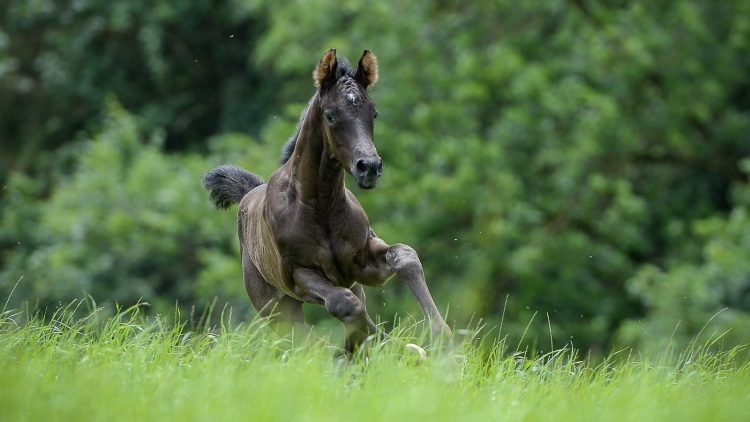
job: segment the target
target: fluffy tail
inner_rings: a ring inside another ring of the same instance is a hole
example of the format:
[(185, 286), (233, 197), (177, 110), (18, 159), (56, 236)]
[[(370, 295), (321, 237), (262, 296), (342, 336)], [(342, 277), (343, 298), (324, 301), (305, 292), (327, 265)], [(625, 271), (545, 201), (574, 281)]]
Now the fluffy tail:
[(216, 208), (225, 210), (233, 204), (239, 203), (242, 198), (250, 191), (261, 184), (265, 183), (260, 177), (235, 165), (221, 165), (204, 174), (202, 180), (204, 188), (210, 191), (210, 199)]

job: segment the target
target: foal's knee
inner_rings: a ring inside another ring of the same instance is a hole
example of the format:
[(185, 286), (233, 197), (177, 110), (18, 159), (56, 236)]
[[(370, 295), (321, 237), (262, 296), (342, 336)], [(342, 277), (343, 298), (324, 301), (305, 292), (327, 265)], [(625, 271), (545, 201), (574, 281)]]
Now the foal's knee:
[(362, 317), (365, 312), (365, 307), (361, 300), (350, 290), (345, 288), (342, 288), (337, 290), (328, 296), (325, 301), (325, 306), (328, 312), (335, 317), (343, 322), (349, 322)]
[(388, 250), (386, 254), (386, 260), (393, 270), (398, 273), (402, 271), (413, 270), (421, 270), (421, 263), (416, 251), (410, 246), (403, 244), (393, 244)]

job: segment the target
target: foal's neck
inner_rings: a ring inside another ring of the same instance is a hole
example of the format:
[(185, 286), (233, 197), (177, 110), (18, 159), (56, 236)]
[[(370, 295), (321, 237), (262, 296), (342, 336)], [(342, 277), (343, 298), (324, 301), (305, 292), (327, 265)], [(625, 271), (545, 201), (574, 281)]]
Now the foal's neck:
[(290, 160), (291, 168), (291, 183), (301, 201), (320, 210), (326, 210), (335, 206), (345, 199), (344, 169), (341, 164), (327, 147), (326, 138), (329, 132), (323, 121), (319, 95), (316, 93), (308, 108), (300, 128), (294, 151)]

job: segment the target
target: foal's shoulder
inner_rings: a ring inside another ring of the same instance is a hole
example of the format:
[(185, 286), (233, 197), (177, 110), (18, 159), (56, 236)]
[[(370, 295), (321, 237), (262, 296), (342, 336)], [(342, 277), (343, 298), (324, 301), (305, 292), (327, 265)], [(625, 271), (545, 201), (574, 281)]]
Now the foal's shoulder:
[(370, 224), (369, 219), (364, 209), (359, 202), (356, 197), (352, 192), (347, 189), (346, 192), (349, 207), (348, 205), (347, 219), (350, 225), (354, 226), (358, 225), (369, 230), (369, 226)]
[(364, 213), (364, 210), (356, 197), (353, 192), (351, 192), (347, 187), (345, 190), (347, 199), (351, 207), (362, 211), (360, 212)]

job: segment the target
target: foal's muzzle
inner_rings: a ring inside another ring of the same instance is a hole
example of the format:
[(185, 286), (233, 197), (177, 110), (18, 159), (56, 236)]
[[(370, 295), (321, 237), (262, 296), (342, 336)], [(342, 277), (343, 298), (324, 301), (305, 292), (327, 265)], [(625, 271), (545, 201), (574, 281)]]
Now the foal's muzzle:
[(383, 169), (382, 158), (375, 156), (377, 157), (357, 160), (352, 169), (352, 173), (358, 186), (363, 189), (371, 189), (377, 186), (378, 180), (382, 173)]

